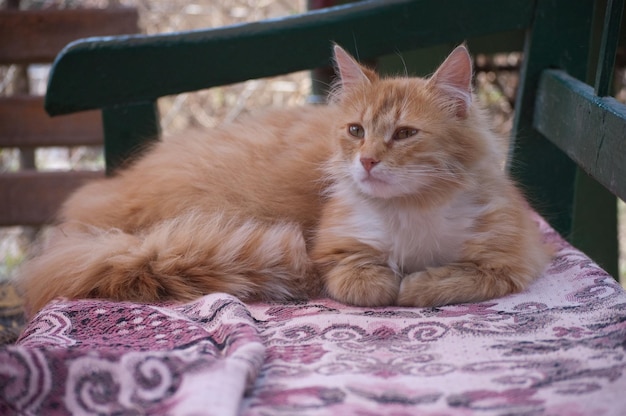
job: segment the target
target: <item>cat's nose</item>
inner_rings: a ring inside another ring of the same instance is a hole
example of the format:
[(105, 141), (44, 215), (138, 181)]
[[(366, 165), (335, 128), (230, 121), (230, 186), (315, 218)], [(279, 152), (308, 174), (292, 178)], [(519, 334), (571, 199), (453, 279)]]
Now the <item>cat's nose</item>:
[(380, 162), (381, 161), (372, 158), (366, 157), (360, 159), (360, 161), (363, 166), (368, 173), (370, 172), (372, 168)]

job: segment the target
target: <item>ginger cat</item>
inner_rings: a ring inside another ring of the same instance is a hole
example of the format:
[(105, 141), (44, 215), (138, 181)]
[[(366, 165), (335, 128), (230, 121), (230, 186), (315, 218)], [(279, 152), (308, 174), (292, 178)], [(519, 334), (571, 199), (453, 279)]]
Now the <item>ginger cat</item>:
[(550, 250), (544, 244), (524, 200), (500, 165), (499, 145), (483, 113), (474, 102), (471, 89), (472, 63), (465, 46), (457, 47), (430, 78), (383, 78), (359, 64), (338, 45), (333, 48), (339, 77), (330, 105), (271, 111), (224, 125), (207, 132), (192, 133), (159, 142), (135, 163), (115, 176), (85, 185), (66, 201), (61, 211), (58, 226), (39, 253), (24, 265), (17, 280), (32, 313), (57, 296), (73, 298), (95, 297), (145, 302), (190, 300), (211, 292), (227, 292), (245, 300), (277, 301), (326, 295), (345, 303), (366, 306), (428, 306), (478, 301), (521, 291), (540, 275), (550, 259)]

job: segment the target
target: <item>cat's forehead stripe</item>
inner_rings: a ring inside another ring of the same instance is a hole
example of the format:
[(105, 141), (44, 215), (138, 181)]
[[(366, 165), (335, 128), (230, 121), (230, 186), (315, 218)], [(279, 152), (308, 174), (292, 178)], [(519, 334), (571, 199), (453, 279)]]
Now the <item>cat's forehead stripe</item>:
[(386, 90), (381, 96), (377, 97), (379, 99), (368, 106), (367, 114), (368, 116), (367, 120), (372, 123), (373, 128), (377, 134), (384, 135), (385, 141), (389, 141), (398, 123), (406, 117), (408, 98), (405, 91)]

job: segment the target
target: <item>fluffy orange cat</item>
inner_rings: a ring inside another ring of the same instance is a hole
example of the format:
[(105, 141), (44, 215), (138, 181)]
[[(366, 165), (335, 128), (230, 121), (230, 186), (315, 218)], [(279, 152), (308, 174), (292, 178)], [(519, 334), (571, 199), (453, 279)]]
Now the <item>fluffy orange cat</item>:
[(457, 47), (430, 78), (381, 78), (335, 45), (335, 61), (340, 75), (330, 105), (271, 111), (221, 126), (213, 130), (162, 140), (128, 168), (112, 177), (86, 185), (69, 198), (60, 212), (59, 224), (40, 252), (23, 266), (18, 281), (32, 313), (57, 296), (73, 298), (96, 297), (135, 301), (190, 300), (211, 292), (227, 292), (245, 300), (280, 301), (326, 295), (352, 305), (375, 306), (391, 305), (430, 306), (483, 300), (520, 291), (540, 275), (550, 258), (524, 200), (500, 166), (499, 144), (481, 110), (474, 104), (471, 88), (472, 64), (465, 46)]

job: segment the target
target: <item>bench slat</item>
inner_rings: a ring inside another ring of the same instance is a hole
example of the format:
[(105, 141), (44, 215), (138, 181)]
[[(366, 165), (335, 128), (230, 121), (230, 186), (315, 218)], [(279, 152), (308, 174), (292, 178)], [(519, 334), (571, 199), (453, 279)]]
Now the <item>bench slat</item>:
[(332, 41), (340, 43), (364, 60), (384, 54), (444, 43), (458, 43), (473, 37), (527, 28), (531, 23), (533, 3), (526, 0), (472, 0), (449, 0), (445, 2), (422, 0), (390, 0), (383, 2), (363, 2), (310, 12), (302, 15), (218, 29), (148, 36), (141, 35), (76, 43), (58, 59), (52, 72), (46, 100), (46, 109), (52, 115), (135, 102), (152, 101), (158, 97), (328, 65)]
[(3, 173), (0, 178), (0, 226), (8, 226), (17, 224), (26, 225), (39, 225), (53, 221), (57, 210), (70, 193), (87, 180), (104, 177), (104, 173), (100, 171), (39, 172), (33, 171), (22, 171), (13, 173)]
[(44, 110), (44, 97), (22, 95), (20, 96), (0, 97), (0, 147), (18, 147), (23, 148), (53, 146), (101, 145), (103, 141), (102, 119), (98, 111), (94, 110), (52, 118)]
[(626, 165), (624, 158), (626, 151), (626, 106), (609, 97), (596, 97), (593, 88), (559, 70), (546, 70), (542, 75), (538, 90), (533, 124), (535, 128), (555, 144), (577, 163), (580, 167), (613, 193), (622, 199), (626, 199)]
[(12, 64), (19, 63), (23, 64), (52, 62), (59, 51), (70, 42), (80, 38), (91, 36), (118, 35), (124, 34), (137, 33), (138, 13), (136, 9), (128, 8), (111, 8), (107, 9), (60, 9), (32, 10), (0, 10), (0, 64)]

